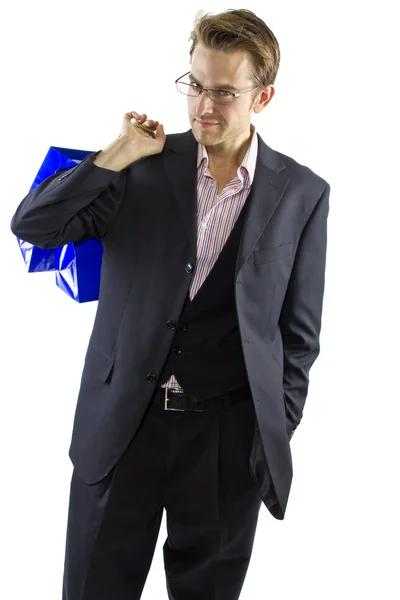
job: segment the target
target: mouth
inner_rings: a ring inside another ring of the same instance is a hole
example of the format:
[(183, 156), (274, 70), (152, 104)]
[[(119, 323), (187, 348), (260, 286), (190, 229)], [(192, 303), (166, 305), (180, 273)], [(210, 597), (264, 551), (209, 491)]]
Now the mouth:
[(196, 120), (200, 126), (205, 127), (209, 127), (214, 125), (218, 125), (218, 123), (209, 122), (203, 121), (201, 121), (197, 119)]

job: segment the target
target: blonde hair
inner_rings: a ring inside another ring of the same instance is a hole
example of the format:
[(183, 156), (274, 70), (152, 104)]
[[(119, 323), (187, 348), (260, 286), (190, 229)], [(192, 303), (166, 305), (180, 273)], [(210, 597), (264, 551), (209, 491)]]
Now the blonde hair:
[(192, 59), (193, 53), (199, 42), (209, 48), (218, 49), (228, 52), (247, 51), (251, 56), (253, 67), (250, 76), (257, 87), (265, 87), (275, 82), (280, 62), (280, 51), (278, 42), (273, 33), (265, 23), (251, 11), (246, 9), (232, 9), (215, 15), (201, 11), (197, 13), (194, 28), (189, 38), (192, 43), (190, 50), (190, 63)]

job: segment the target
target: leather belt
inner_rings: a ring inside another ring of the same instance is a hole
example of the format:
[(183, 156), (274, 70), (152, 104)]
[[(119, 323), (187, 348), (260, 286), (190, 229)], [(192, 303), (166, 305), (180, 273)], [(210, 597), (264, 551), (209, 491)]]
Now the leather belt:
[(249, 386), (245, 386), (221, 395), (217, 397), (201, 401), (198, 400), (193, 396), (183, 393), (175, 392), (170, 389), (161, 387), (158, 388), (157, 397), (164, 411), (177, 411), (182, 412), (189, 411), (198, 412), (213, 411), (231, 407), (242, 400), (251, 400), (251, 391)]

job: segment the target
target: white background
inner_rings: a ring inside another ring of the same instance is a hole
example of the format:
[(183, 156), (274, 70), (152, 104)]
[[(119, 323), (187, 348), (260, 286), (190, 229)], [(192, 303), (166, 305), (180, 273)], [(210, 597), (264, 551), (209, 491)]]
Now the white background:
[[(399, 224), (398, 109), (399, 48), (394, 2), (292, 0), (271, 3), (255, 2), (245, 4), (266, 22), (279, 40), (282, 56), (273, 101), (252, 120), (266, 144), (310, 167), (331, 184), (328, 250), (321, 353), (311, 371), (309, 393), (301, 425), (291, 441), (294, 476), (285, 519), (276, 521), (262, 504), (253, 557), (240, 600), (288, 600), (294, 598), (313, 600), (398, 599), (399, 533), (399, 414), (399, 298), (397, 293)], [(1, 348), (2, 382), (0, 434), (1, 476), (0, 513), (1, 599), (60, 600), (71, 466), (68, 450), (81, 371), (97, 303), (78, 305), (55, 285), (53, 273), (28, 274), (8, 224), (18, 204), (25, 197), (50, 145), (97, 151), (117, 138), (124, 112), (135, 110), (163, 123), (167, 134), (189, 130), (186, 98), (175, 90), (174, 79), (190, 70), (188, 38), (198, 10), (218, 12), (234, 7), (216, 1), (206, 6), (187, 0), (179, 9), (177, 3), (98, 1), (41, 2), (16, 2), (2, 10), (1, 65), (3, 83), (1, 97)], [(161, 550), (167, 533), (163, 521), (156, 551), (142, 600), (167, 599)]]

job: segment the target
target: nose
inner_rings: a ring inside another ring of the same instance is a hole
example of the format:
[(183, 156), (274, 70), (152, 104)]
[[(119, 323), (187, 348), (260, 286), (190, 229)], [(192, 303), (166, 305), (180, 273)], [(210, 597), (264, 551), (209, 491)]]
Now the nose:
[(207, 91), (203, 90), (200, 94), (198, 99), (197, 110), (197, 114), (202, 115), (202, 114), (206, 114), (210, 112), (212, 113), (213, 111), (213, 101), (209, 98), (208, 93)]

